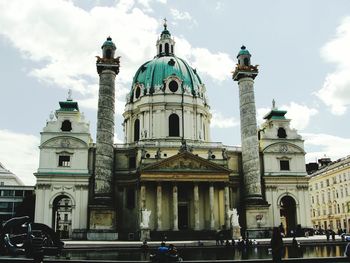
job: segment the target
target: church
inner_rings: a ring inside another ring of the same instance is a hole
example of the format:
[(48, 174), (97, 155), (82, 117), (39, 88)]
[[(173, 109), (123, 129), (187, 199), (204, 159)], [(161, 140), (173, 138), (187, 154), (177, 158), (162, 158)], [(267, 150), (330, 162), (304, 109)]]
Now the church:
[(99, 82), (96, 141), (91, 138), (89, 124), (81, 112), (77, 101), (68, 96), (67, 100), (59, 102), (59, 107), (47, 122), (41, 133), (40, 152), (40, 162), (37, 172), (35, 221), (45, 223), (60, 233), (61, 237), (75, 239), (101, 240), (186, 239), (212, 239), (218, 230), (231, 231), (238, 227), (241, 235), (252, 238), (267, 237), (273, 227), (282, 223), (287, 233), (298, 228), (311, 227), (308, 191), (308, 180), (305, 165), (304, 141), (295, 129), (290, 128), (290, 120), (285, 117), (286, 112), (277, 108), (274, 101), (270, 112), (266, 113), (263, 124), (257, 128), (254, 88), (254, 80), (258, 73), (257, 66), (251, 65), (251, 53), (243, 45), (237, 56), (237, 64), (232, 74), (233, 86), (238, 86), (242, 147), (228, 146), (210, 140), (211, 113), (206, 94), (206, 88), (197, 71), (184, 60), (176, 56), (176, 48), (174, 39), (165, 24), (157, 42), (155, 57), (141, 65), (134, 76), (123, 114), (124, 143), (114, 144), (115, 116), (115, 90), (119, 88), (115, 77), (119, 74), (120, 60), (116, 53), (116, 46), (109, 36), (102, 46), (102, 56), (97, 58), (96, 64)]

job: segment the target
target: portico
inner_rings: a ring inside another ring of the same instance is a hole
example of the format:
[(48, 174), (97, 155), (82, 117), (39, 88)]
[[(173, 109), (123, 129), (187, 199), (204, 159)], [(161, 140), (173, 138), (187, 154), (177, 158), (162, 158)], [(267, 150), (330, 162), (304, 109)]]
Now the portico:
[(220, 229), (224, 224), (227, 229), (229, 228), (229, 219), (227, 215), (230, 205), (229, 176), (230, 170), (202, 158), (194, 155), (188, 152), (184, 152), (145, 167), (141, 170), (140, 179), (140, 209), (147, 209), (152, 211), (150, 222), (150, 229), (157, 231), (169, 231), (193, 230), (195, 231)]

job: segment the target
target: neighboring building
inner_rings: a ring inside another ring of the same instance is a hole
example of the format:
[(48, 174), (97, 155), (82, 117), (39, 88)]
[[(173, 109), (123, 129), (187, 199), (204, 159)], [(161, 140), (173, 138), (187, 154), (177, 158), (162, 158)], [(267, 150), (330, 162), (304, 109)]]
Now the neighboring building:
[(310, 171), (309, 190), (311, 201), (311, 218), (314, 229), (331, 229), (336, 231), (339, 229), (344, 229), (348, 232), (350, 232), (350, 156), (346, 157), (333, 162), (328, 158), (323, 158), (319, 160), (319, 169)]
[(33, 220), (34, 216), (34, 186), (25, 186), (21, 180), (14, 174), (5, 168), (4, 165), (0, 163), (0, 224), (15, 216), (29, 215)]
[[(211, 115), (205, 87), (196, 71), (185, 61), (175, 55), (175, 42), (165, 24), (163, 32), (157, 42), (157, 54), (153, 59), (141, 65), (134, 76), (130, 92), (127, 96), (124, 114), (124, 144), (114, 144), (114, 125), (115, 91), (115, 78), (119, 71), (119, 57), (115, 57), (116, 46), (109, 37), (102, 47), (102, 58), (98, 57), (97, 70), (100, 77), (96, 145), (91, 138), (88, 123), (84, 120), (77, 103), (70, 98), (60, 102), (60, 107), (50, 118), (41, 134), (40, 155), (36, 189), (36, 221), (45, 223), (73, 238), (85, 238), (93, 240), (137, 239), (148, 231), (152, 239), (158, 239), (166, 235), (170, 239), (199, 238), (213, 238), (218, 229), (230, 229), (233, 210), (237, 208), (243, 235), (248, 231), (251, 238), (264, 235), (283, 221), (290, 231), (298, 226), (310, 228), (310, 216), (308, 212), (307, 183), (305, 168), (303, 141), (297, 133), (289, 127), (289, 120), (284, 118), (285, 112), (273, 108), (267, 117), (260, 135), (260, 148), (257, 131), (254, 96), (254, 79), (258, 74), (257, 66), (251, 66), (249, 51), (243, 46), (238, 55), (238, 64), (233, 74), (233, 80), (238, 81), (241, 115), (242, 148), (210, 141), (210, 127)], [(238, 93), (235, 86), (232, 94)], [(280, 135), (281, 128), (285, 134)]]

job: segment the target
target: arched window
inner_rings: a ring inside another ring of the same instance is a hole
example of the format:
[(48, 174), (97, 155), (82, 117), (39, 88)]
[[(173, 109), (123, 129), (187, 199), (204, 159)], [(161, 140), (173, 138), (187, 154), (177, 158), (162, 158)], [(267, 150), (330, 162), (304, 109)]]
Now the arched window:
[(175, 46), (171, 45), (171, 53), (174, 53), (174, 47)]
[(169, 44), (167, 43), (165, 43), (165, 52), (167, 56), (169, 53)]
[(159, 48), (159, 54), (163, 53), (162, 52), (162, 45), (160, 43)]
[(106, 57), (107, 59), (111, 59), (112, 55), (112, 50), (108, 49), (106, 51)]
[(141, 92), (140, 87), (137, 87), (135, 93), (135, 97), (137, 100), (140, 96)]
[(52, 227), (56, 232), (60, 232), (61, 239), (62, 238), (70, 238), (72, 233), (72, 224), (71, 224), (73, 216), (72, 205), (72, 201), (68, 196), (63, 194), (64, 195), (57, 196), (54, 200), (52, 206)]
[(169, 136), (178, 137), (180, 135), (179, 132), (179, 118), (177, 114), (171, 114), (169, 117)]
[(65, 120), (62, 122), (61, 129), (63, 131), (68, 131), (68, 132), (72, 130), (72, 126), (70, 121), (69, 120)]
[(244, 64), (245, 66), (249, 66), (249, 59), (248, 58), (244, 58)]
[(287, 136), (286, 132), (284, 128), (280, 127), (278, 130), (277, 136), (279, 137), (277, 138), (286, 138)]
[(136, 119), (134, 123), (134, 140), (135, 142), (139, 141), (140, 129), (140, 123), (139, 119)]
[(175, 80), (171, 80), (173, 81), (170, 81), (169, 86), (170, 91), (172, 92), (176, 92), (178, 89), (178, 84)]

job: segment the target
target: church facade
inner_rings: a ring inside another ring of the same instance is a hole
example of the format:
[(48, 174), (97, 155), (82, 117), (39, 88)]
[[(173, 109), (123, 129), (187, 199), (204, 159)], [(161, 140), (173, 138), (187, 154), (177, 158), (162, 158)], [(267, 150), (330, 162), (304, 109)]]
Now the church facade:
[(206, 87), (197, 72), (184, 60), (176, 56), (175, 42), (165, 24), (157, 44), (157, 54), (153, 59), (140, 66), (133, 79), (130, 92), (127, 96), (124, 114), (124, 144), (114, 144), (114, 127), (115, 89), (119, 88), (115, 80), (120, 62), (115, 53), (116, 48), (110, 37), (102, 45), (102, 56), (97, 59), (97, 71), (100, 78), (96, 143), (91, 138), (88, 123), (80, 111), (78, 103), (69, 98), (59, 103), (60, 107), (50, 118), (41, 134), (40, 155), (40, 164), (37, 172), (35, 221), (44, 223), (63, 233), (64, 237), (93, 240), (140, 239), (148, 238), (157, 239), (213, 238), (217, 230), (232, 230), (237, 219), (233, 216), (237, 211), (242, 235), (248, 233), (250, 238), (267, 236), (273, 226), (284, 225), (287, 232), (298, 227), (310, 227), (308, 180), (306, 176), (303, 141), (296, 131), (290, 128), (290, 120), (285, 118), (286, 111), (278, 110), (274, 105), (257, 131), (254, 95), (254, 79), (258, 74), (257, 66), (250, 65), (250, 52), (243, 46), (239, 52), (237, 65), (232, 77), (239, 85), (242, 148), (210, 141), (210, 127), (211, 115), (206, 94)]

